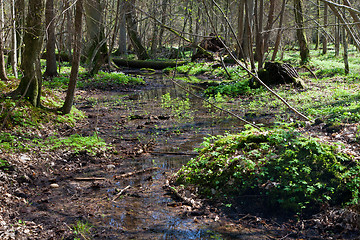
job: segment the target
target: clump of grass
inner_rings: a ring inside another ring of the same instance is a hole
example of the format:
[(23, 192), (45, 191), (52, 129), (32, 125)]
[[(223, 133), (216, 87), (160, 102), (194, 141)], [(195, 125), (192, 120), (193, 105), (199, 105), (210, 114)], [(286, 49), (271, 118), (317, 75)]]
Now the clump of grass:
[(219, 93), (222, 95), (233, 97), (240, 95), (246, 95), (254, 92), (259, 90), (250, 89), (249, 82), (248, 80), (241, 80), (243, 81), (238, 81), (233, 83), (227, 84), (223, 84), (216, 86), (212, 86), (208, 88), (205, 90), (205, 94), (211, 96), (211, 95), (215, 95)]
[(101, 71), (92, 78), (86, 79), (84, 83), (84, 87), (87, 87), (99, 89), (105, 89), (105, 90), (117, 88), (126, 85), (135, 85), (144, 84), (145, 82), (142, 78), (138, 77), (135, 77), (127, 75), (121, 72), (103, 72)]
[(191, 62), (191, 63), (176, 67), (177, 68), (168, 68), (164, 69), (164, 72), (171, 72), (176, 70), (177, 72), (177, 73), (189, 75), (198, 75), (203, 74), (207, 72), (211, 72), (212, 70), (211, 65), (208, 63), (197, 63)]
[(337, 146), (320, 143), (318, 139), (302, 137), (295, 132), (284, 130), (273, 130), (268, 132), (246, 131), (236, 135), (214, 136), (205, 138), (202, 149), (198, 149), (200, 155), (192, 160), (177, 173), (177, 182), (181, 184), (194, 184), (198, 186), (202, 194), (210, 198), (224, 199), (224, 195), (234, 199), (247, 195), (257, 195), (264, 208), (281, 209), (293, 212), (312, 211), (317, 210), (323, 204), (337, 205), (346, 204), (358, 204), (360, 199), (359, 193), (360, 181), (360, 165), (354, 161), (347, 155), (337, 152)]
[(111, 148), (106, 144), (104, 140), (100, 138), (95, 134), (91, 136), (86, 137), (76, 134), (68, 137), (60, 138), (57, 136), (53, 136), (46, 139), (44, 141), (42, 144), (44, 146), (43, 149), (45, 151), (52, 151), (60, 149), (64, 151), (70, 151), (76, 153), (83, 151), (87, 152), (91, 155), (95, 155)]

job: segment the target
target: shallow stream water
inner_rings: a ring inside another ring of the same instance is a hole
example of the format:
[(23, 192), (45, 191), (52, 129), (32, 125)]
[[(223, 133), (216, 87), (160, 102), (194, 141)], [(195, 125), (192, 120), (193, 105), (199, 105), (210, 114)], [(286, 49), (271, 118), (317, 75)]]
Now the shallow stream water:
[[(113, 198), (117, 188), (122, 189), (129, 187), (131, 193), (112, 201), (99, 202), (101, 210), (101, 217), (97, 213), (89, 220), (105, 232), (106, 239), (232, 239), (228, 235), (213, 230), (211, 223), (216, 220), (210, 218), (207, 224), (196, 222), (196, 216), (188, 216), (182, 211), (185, 206), (175, 208), (171, 205), (174, 201), (163, 188), (167, 177), (189, 161), (195, 155), (194, 148), (199, 147), (205, 136), (214, 135), (241, 131), (242, 123), (219, 112), (206, 108), (202, 102), (175, 85), (166, 77), (162, 75), (146, 76), (148, 85), (140, 90), (132, 90), (128, 92), (108, 92), (104, 94), (95, 94), (86, 102), (80, 103), (78, 108), (86, 110), (93, 119), (93, 127), (98, 132), (99, 136), (116, 145), (118, 151), (133, 149), (134, 157), (129, 156), (120, 161), (109, 175), (118, 175), (123, 173), (157, 167), (158, 169), (147, 174), (138, 174), (118, 181), (111, 187), (106, 189), (109, 198)], [(190, 109), (185, 112), (176, 113), (172, 110), (161, 107), (161, 99), (163, 95), (169, 93), (172, 99), (177, 98), (181, 100), (188, 99), (191, 105)], [(188, 86), (189, 91), (197, 92), (197, 88)]]

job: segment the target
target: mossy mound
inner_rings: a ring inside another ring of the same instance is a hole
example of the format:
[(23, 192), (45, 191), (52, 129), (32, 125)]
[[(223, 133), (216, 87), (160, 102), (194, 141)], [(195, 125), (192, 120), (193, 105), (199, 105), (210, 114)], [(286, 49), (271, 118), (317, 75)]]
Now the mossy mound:
[(280, 209), (296, 213), (307, 211), (316, 211), (322, 205), (340, 205), (349, 203), (357, 204), (359, 199), (360, 171), (359, 165), (348, 156), (337, 151), (337, 146), (320, 143), (318, 139), (300, 137), (296, 132), (281, 130), (274, 130), (265, 132), (245, 131), (237, 135), (213, 136), (205, 139), (199, 156), (193, 159), (177, 173), (177, 184), (194, 184), (199, 186), (200, 192), (208, 197), (223, 200), (225, 196), (235, 199), (242, 196), (258, 196), (265, 208)]

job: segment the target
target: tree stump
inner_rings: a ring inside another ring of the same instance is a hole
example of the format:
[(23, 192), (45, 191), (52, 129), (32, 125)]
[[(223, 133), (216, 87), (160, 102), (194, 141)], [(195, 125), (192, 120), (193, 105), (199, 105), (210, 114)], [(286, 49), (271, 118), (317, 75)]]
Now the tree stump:
[[(286, 63), (272, 62), (266, 62), (265, 64), (265, 68), (259, 71), (258, 74), (259, 78), (267, 85), (272, 85), (285, 84), (292, 83), (297, 87), (304, 88), (305, 86), (304, 82), (303, 81), (300, 77), (295, 68), (291, 66), (292, 65)], [(258, 86), (253, 83), (253, 87), (257, 87)]]

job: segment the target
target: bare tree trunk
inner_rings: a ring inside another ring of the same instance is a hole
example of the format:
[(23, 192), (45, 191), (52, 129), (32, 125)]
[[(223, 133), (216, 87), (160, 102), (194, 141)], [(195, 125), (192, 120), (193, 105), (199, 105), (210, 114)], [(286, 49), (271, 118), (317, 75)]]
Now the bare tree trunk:
[(11, 7), (12, 25), (12, 65), (13, 73), (15, 78), (18, 78), (18, 64), (17, 43), (16, 24), (15, 5), (15, 4), (14, 0), (11, 0)]
[(107, 46), (105, 36), (104, 27), (104, 23), (103, 10), (104, 12), (102, 1), (98, 0), (87, 0), (84, 5), (85, 10), (86, 14), (87, 38), (87, 48), (86, 52), (88, 57), (86, 61), (89, 71), (90, 75), (96, 74), (99, 70), (105, 58), (108, 54)]
[(42, 19), (44, 11), (44, 0), (29, 0), (29, 8), (27, 17), (26, 22), (26, 29), (24, 37), (24, 44), (25, 44), (22, 62), (21, 67), (23, 74), (23, 76), (18, 87), (11, 95), (16, 98), (16, 97), (23, 96), (30, 101), (33, 106), (40, 106), (40, 101), (42, 81), (41, 71), (40, 64), (40, 55), (43, 39), (44, 32), (43, 27), (43, 23)]
[(246, 60), (250, 60), (252, 68), (253, 69), (255, 69), (255, 65), (254, 61), (252, 45), (253, 37), (253, 22), (254, 6), (254, 2), (252, 1), (246, 1), (245, 6), (246, 11), (245, 18), (245, 28), (243, 45), (244, 55), (244, 59)]
[(334, 27), (335, 31), (335, 56), (339, 56), (340, 50), (340, 43), (341, 39), (340, 32), (340, 22), (339, 17), (338, 19), (335, 15), (335, 23), (336, 23)]
[(21, 62), (23, 53), (23, 39), (24, 35), (25, 17), (25, 1), (23, 0), (15, 0), (15, 6), (16, 26), (16, 34), (17, 50), (18, 62)]
[(74, 46), (72, 64), (69, 83), (65, 100), (64, 104), (62, 108), (62, 113), (65, 114), (71, 113), (70, 112), (73, 104), (75, 92), (79, 69), (81, 52), (82, 25), (83, 5), (83, 0), (78, 0), (76, 4), (75, 17), (75, 25)]
[(8, 79), (5, 68), (4, 49), (4, 33), (3, 35), (4, 29), (4, 1), (1, 1), (0, 4), (1, 18), (0, 29), (1, 27), (0, 38), (0, 79), (4, 81), (7, 81)]
[[(152, 57), (154, 57), (155, 56), (158, 45), (158, 37), (159, 27), (156, 21), (153, 21), (153, 31), (151, 41), (152, 39), (150, 49)], [(152, 7), (153, 8), (152, 11), (153, 16), (157, 16), (158, 12), (157, 11), (157, 7), (158, 3), (159, 2), (155, 1)]]
[(137, 56), (139, 60), (145, 60), (150, 58), (144, 46), (143, 46), (137, 30), (137, 25), (135, 7), (135, 0), (128, 0), (126, 1), (125, 2), (125, 6), (126, 14), (125, 14), (127, 26), (127, 31), (133, 47), (134, 47)]
[[(247, 0), (239, 0), (238, 11), (238, 31), (237, 35), (238, 41), (240, 43), (242, 43), (244, 39), (245, 15), (245, 1)], [(244, 54), (243, 49), (241, 45), (237, 45), (237, 57), (239, 58), (243, 58)]]
[(348, 45), (346, 33), (345, 29), (343, 27), (342, 35), (343, 33), (343, 39), (344, 55), (344, 60), (345, 70), (345, 74), (349, 74), (350, 70), (349, 70), (348, 53)]
[(72, 9), (69, 9), (69, 3), (70, 0), (65, 0), (64, 6), (65, 4), (65, 9), (68, 9), (66, 12), (66, 33), (67, 31), (66, 40), (66, 50), (64, 50), (68, 53), (69, 57), (72, 56), (73, 38), (73, 29), (72, 24), (73, 26), (72, 17)]
[[(161, 23), (165, 25), (166, 25), (167, 8), (168, 4), (169, 4), (169, 0), (162, 0), (162, 4), (161, 17)], [(163, 44), (163, 39), (165, 28), (162, 26), (161, 26), (159, 34), (158, 43), (158, 47), (161, 47)]]
[[(328, 4), (326, 3), (324, 3), (324, 14), (323, 12), (324, 20), (324, 30), (325, 30), (328, 24)], [(327, 52), (327, 37), (325, 33), (323, 33), (322, 38), (322, 53), (325, 55)]]
[(286, 0), (283, 0), (282, 6), (281, 10), (280, 15), (279, 25), (276, 38), (275, 44), (271, 61), (275, 61), (277, 53), (279, 49), (281, 41), (282, 32), (283, 32), (282, 28), (284, 15), (286, 3)]
[(47, 41), (46, 46), (46, 70), (44, 74), (44, 76), (52, 78), (53, 77), (58, 75), (57, 68), (56, 59), (55, 46), (56, 42), (55, 33), (55, 27), (54, 16), (55, 18), (54, 9), (54, 0), (46, 0), (45, 20), (46, 24)]
[[(320, 33), (319, 28), (318, 26), (315, 30), (315, 50), (318, 50), (320, 41), (320, 35), (319, 37)], [(316, 5), (317, 3), (316, 10), (316, 16), (317, 22), (320, 18), (320, 0), (317, 0)]]
[(303, 8), (303, 4), (302, 0), (294, 0), (294, 5), (295, 19), (297, 30), (296, 29), (297, 35), (297, 37), (300, 49), (301, 64), (303, 64), (307, 63), (310, 59), (310, 53), (307, 41), (304, 27)]

